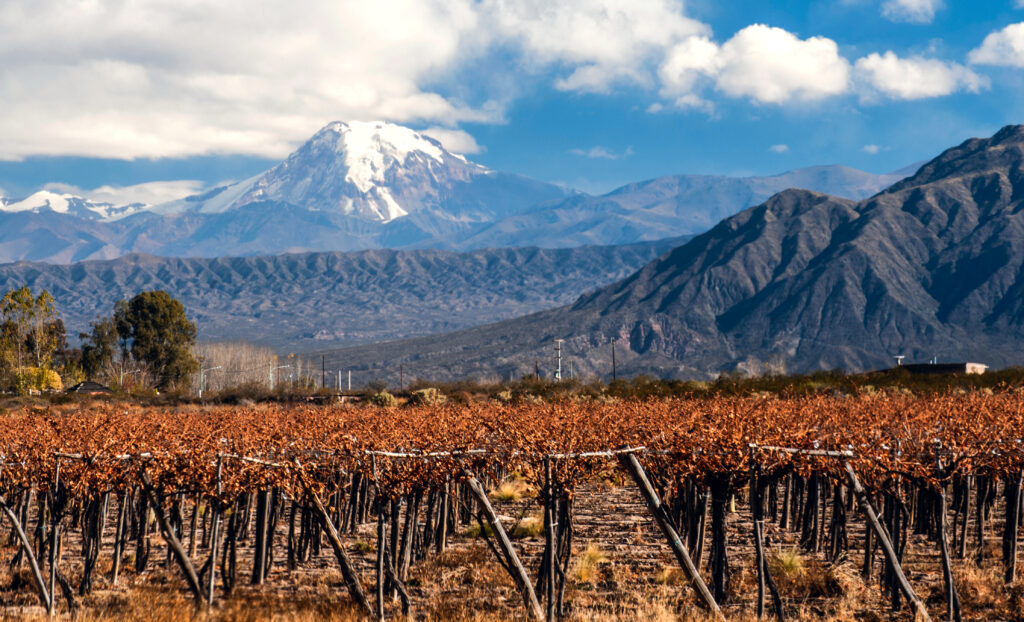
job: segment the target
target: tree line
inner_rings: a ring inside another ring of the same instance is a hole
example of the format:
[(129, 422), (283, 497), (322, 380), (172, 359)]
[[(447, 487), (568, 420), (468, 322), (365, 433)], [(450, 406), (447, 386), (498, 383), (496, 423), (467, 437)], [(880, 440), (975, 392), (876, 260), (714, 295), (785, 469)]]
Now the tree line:
[(24, 394), (36, 391), (56, 390), (86, 380), (97, 380), (116, 387), (141, 386), (166, 391), (184, 388), (200, 365), (192, 353), (197, 333), (195, 324), (188, 319), (184, 306), (166, 292), (158, 290), (142, 292), (130, 299), (118, 301), (109, 316), (98, 318), (90, 324), (90, 331), (78, 334), (82, 345), (74, 348), (68, 346), (65, 326), (57, 313), (52, 295), (45, 290), (36, 295), (26, 286), (6, 292), (0, 302), (0, 392)]

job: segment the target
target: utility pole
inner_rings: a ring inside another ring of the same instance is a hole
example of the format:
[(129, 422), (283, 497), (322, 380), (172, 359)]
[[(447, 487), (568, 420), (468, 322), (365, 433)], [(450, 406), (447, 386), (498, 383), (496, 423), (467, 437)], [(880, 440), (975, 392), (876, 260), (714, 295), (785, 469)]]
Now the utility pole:
[(612, 372), (613, 382), (617, 380), (616, 358), (615, 341), (612, 341), (611, 345), (612, 359)]
[(348, 370), (348, 378), (347, 387), (350, 392), (352, 388), (352, 375), (351, 370)]
[(562, 366), (561, 368), (562, 360), (561, 351), (561, 346), (564, 340), (562, 339), (555, 339), (556, 349), (556, 365), (555, 380), (559, 382), (562, 378)]
[(535, 362), (535, 379), (539, 381), (539, 363), (536, 359)]

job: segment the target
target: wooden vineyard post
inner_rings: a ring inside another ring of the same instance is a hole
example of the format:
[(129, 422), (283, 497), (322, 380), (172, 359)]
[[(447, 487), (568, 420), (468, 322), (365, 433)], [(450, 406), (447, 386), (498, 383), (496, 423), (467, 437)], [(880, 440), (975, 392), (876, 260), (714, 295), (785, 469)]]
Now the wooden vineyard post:
[(480, 503), (483, 515), (492, 531), (503, 555), (509, 571), (520, 590), (526, 607), (531, 618), (536, 621), (543, 620), (545, 616), (537, 598), (531, 579), (519, 559), (483, 487), (474, 475), (466, 470), (467, 483), (476, 499)]
[(58, 554), (60, 538), (60, 521), (59, 516), (56, 510), (56, 497), (58, 493), (60, 485), (60, 473), (61, 459), (57, 456), (56, 463), (53, 488), (50, 495), (51, 499), (51, 511), (55, 519), (50, 536), (51, 541), (49, 563), (49, 587), (48, 592), (51, 596), (47, 608), (47, 613), (49, 617), (54, 617), (56, 613), (56, 599), (55, 594), (57, 567), (59, 560)]
[(944, 488), (939, 489), (939, 535), (941, 558), (948, 614), (948, 622), (961, 622), (961, 606), (952, 572), (949, 548), (946, 533), (946, 524), (947, 502)]
[(368, 601), (357, 571), (348, 556), (335, 526), (318, 495), (307, 485), (306, 490), (323, 522), (328, 539), (331, 544), (347, 587), (351, 596), (363, 612), (372, 617), (376, 615)]
[(686, 548), (672, 524), (656, 492), (650, 483), (643, 468), (633, 453), (623, 453), (618, 456), (621, 465), (631, 476), (639, 488), (656, 522), (663, 532), (684, 573), (693, 586), (705, 606), (719, 619), (724, 619), (719, 607), (708, 587), (701, 577)]
[(211, 514), (210, 559), (206, 599), (209, 606), (213, 605), (215, 597), (215, 586), (219, 532), (221, 515), (220, 498), (222, 491), (222, 475), (223, 457), (218, 456), (216, 482), (216, 498), (209, 503), (209, 510)]
[(48, 611), (52, 609), (51, 592), (48, 591), (37, 560), (32, 547), (25, 533), (22, 525), (18, 518), (10, 508), (4, 498), (0, 496), (0, 505), (12, 524), (17, 534), (22, 546), (25, 555), (28, 559), (41, 603)]
[(913, 605), (917, 616), (926, 622), (930, 622), (930, 618), (923, 603), (916, 594), (904, 573), (898, 557), (886, 532), (880, 523), (877, 515), (848, 460), (844, 460), (844, 466), (851, 488), (858, 499), (870, 526), (878, 540), (895, 575), (896, 581), (904, 595)]
[(552, 469), (551, 458), (547, 457), (545, 461), (545, 488), (546, 492), (545, 505), (545, 554), (544, 565), (546, 569), (545, 580), (545, 592), (546, 618), (547, 622), (553, 622), (555, 614), (555, 535), (554, 488), (552, 477)]
[(1022, 472), (1018, 472), (1015, 476), (1008, 477), (1005, 486), (1006, 521), (1004, 527), (1003, 541), (1004, 581), (1007, 585), (1013, 583), (1016, 577), (1016, 562), (1018, 547), (1017, 539), (1020, 520), (1021, 492), (1022, 486)]
[(148, 497), (163, 535), (185, 578), (190, 590), (197, 601), (204, 600), (198, 577), (194, 567), (183, 546), (168, 523), (163, 507), (153, 487), (153, 483), (147, 472), (143, 470), (141, 474), (144, 494)]
[(757, 567), (758, 585), (758, 592), (756, 606), (756, 614), (759, 619), (763, 617), (766, 585), (771, 592), (773, 603), (777, 618), (781, 621), (785, 620), (783, 605), (776, 585), (770, 573), (764, 551), (763, 516), (763, 501), (762, 492), (763, 488), (760, 472), (760, 464), (755, 461), (755, 450), (752, 446), (750, 451), (751, 473), (750, 490), (751, 506), (754, 529), (755, 553), (755, 563)]
[(119, 495), (119, 501), (118, 516), (113, 551), (112, 574), (112, 584), (116, 586), (118, 582), (119, 574), (123, 555), (127, 510), (127, 505), (129, 501), (127, 490)]

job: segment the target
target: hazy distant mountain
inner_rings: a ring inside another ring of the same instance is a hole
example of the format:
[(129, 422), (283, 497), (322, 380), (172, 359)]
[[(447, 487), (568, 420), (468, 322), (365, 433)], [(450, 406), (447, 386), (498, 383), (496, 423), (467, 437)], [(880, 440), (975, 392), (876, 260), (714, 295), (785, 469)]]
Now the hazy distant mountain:
[(91, 261), (68, 265), (28, 262), (0, 265), (0, 292), (27, 284), (35, 291), (48, 290), (56, 297), (56, 306), (73, 336), (99, 315), (109, 314), (115, 301), (148, 289), (164, 289), (182, 301), (198, 326), (201, 340), (241, 339), (275, 346), (286, 352), (436, 333), (490, 322), (564, 304), (586, 292), (626, 276), (674, 245), (671, 241), (624, 246), (547, 250), (533, 248), (486, 250), (463, 253), (436, 250), (406, 251), (380, 250), (351, 253), (315, 253), (220, 259), (179, 259), (132, 255), (108, 261)]
[(723, 219), (762, 202), (776, 193), (789, 188), (801, 188), (853, 199), (862, 199), (873, 195), (914, 172), (916, 167), (878, 176), (840, 165), (807, 167), (768, 177), (736, 177), (689, 175), (668, 176), (627, 185), (599, 197), (579, 195), (498, 221), (457, 242), (456, 247), (463, 248), (514, 246), (529, 243), (544, 247), (556, 247), (586, 244), (615, 244), (657, 239), (666, 235), (684, 235), (704, 232)]
[(836, 368), (858, 370), (889, 366), (898, 353), (912, 360), (971, 360), (998, 366), (1024, 363), (1024, 154), (1024, 126), (1010, 126), (988, 139), (973, 139), (943, 153), (911, 177), (860, 203), (804, 190), (789, 190), (722, 222), (704, 234), (662, 256), (628, 278), (583, 297), (570, 306), (451, 334), (343, 350), (330, 355), (333, 365), (342, 361), (367, 375), (383, 375), (390, 366), (405, 362), (407, 373), (429, 377), (502, 376), (528, 373), (538, 359), (550, 373), (554, 338), (566, 339), (563, 350), (579, 371), (609, 375), (611, 342), (617, 342), (620, 372), (703, 378), (724, 370), (763, 371), (766, 366), (794, 371)]
[(629, 185), (601, 197), (591, 197), (516, 175), (490, 170), (445, 150), (437, 141), (404, 127), (388, 123), (333, 123), (326, 126), (280, 164), (247, 180), (155, 206), (137, 204), (120, 206), (42, 191), (24, 200), (0, 200), (0, 261), (32, 260), (62, 263), (115, 257), (134, 252), (166, 256), (224, 256), (383, 248), (440, 248), (458, 250), (493, 247), (537, 246), (550, 248), (630, 243), (696, 233), (782, 189), (795, 186), (857, 198), (872, 194), (898, 179), (900, 175), (875, 175), (837, 166), (803, 169), (772, 177), (737, 178), (706, 176), (667, 177)]

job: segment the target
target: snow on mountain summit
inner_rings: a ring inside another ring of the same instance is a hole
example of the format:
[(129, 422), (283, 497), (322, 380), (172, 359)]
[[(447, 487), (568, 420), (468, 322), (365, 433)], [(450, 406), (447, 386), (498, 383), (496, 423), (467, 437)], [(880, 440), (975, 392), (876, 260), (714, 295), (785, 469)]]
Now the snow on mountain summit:
[(119, 205), (95, 201), (77, 195), (40, 190), (21, 200), (14, 200), (6, 199), (0, 202), (0, 211), (9, 213), (28, 212), (33, 212), (37, 213), (46, 210), (56, 213), (70, 215), (91, 220), (102, 220), (107, 221), (117, 219), (144, 209), (143, 204)]
[(333, 122), (323, 128), (284, 161), (258, 178), (230, 203), (222, 201), (200, 211), (217, 211), (236, 208), (259, 201), (281, 201), (313, 210), (337, 212), (374, 222), (389, 222), (419, 210), (423, 206), (435, 205), (453, 184), (467, 181), (476, 176), (489, 173), (488, 169), (449, 152), (437, 141), (409, 128), (386, 122)]

